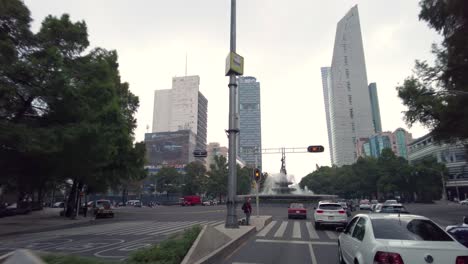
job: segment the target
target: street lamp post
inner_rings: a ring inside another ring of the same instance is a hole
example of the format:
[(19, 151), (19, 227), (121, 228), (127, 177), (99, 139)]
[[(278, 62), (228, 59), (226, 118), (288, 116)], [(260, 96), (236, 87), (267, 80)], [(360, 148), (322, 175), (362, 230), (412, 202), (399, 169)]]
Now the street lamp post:
[[(229, 169), (228, 182), (227, 215), (225, 226), (227, 228), (239, 228), (236, 210), (236, 201), (237, 179), (236, 165), (237, 149), (237, 133), (239, 132), (237, 118), (237, 80), (235, 72), (231, 72), (229, 75), (229, 84), (228, 86), (230, 91), (229, 96), (229, 127), (228, 131), (229, 143), (229, 152), (228, 169)], [(236, 51), (236, 0), (231, 0), (230, 36), (230, 52), (235, 53)]]

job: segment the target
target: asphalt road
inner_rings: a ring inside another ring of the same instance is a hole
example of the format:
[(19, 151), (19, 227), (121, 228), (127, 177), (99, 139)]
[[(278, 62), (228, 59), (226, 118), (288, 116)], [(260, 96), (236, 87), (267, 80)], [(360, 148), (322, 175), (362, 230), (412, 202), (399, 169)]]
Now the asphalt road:
[[(338, 263), (337, 246), (337, 237), (340, 235), (332, 228), (315, 230), (312, 215), (313, 205), (308, 205), (308, 219), (304, 220), (291, 220), (287, 218), (287, 210), (286, 205), (277, 205), (262, 209), (266, 214), (273, 215), (273, 221), (245, 243), (229, 256), (225, 259), (224, 263), (240, 264), (275, 263), (318, 263), (322, 264), (333, 263)], [(447, 204), (438, 204), (409, 204), (405, 205), (411, 213), (425, 216), (431, 219), (443, 227), (454, 224), (460, 224), (462, 220), (463, 215), (468, 215), (468, 206), (461, 206), (453, 203)], [(370, 213), (367, 211), (354, 211), (353, 215), (360, 213)]]
[[(162, 206), (154, 208), (137, 208), (129, 207), (116, 209), (115, 218), (98, 219), (89, 224), (71, 228), (5, 237), (0, 237), (0, 255), (19, 248), (25, 248), (37, 250), (98, 257), (103, 259), (118, 260), (125, 259), (132, 252), (159, 242), (176, 233), (198, 224), (206, 224), (215, 225), (223, 223), (226, 215), (226, 209), (224, 205), (218, 206), (195, 206), (191, 207), (169, 206)], [(280, 205), (263, 205), (260, 210), (261, 215), (273, 215), (273, 222), (252, 237), (226, 259), (225, 263), (337, 263), (337, 234), (332, 228), (324, 230), (315, 230), (311, 216), (313, 205), (308, 205), (308, 220), (287, 220), (287, 205)], [(427, 216), (443, 226), (460, 223), (462, 216), (468, 213), (468, 206), (461, 206), (450, 204), (418, 205), (412, 204), (406, 206), (411, 213)], [(243, 216), (239, 205), (238, 216)], [(252, 218), (256, 215), (254, 204), (254, 212)]]

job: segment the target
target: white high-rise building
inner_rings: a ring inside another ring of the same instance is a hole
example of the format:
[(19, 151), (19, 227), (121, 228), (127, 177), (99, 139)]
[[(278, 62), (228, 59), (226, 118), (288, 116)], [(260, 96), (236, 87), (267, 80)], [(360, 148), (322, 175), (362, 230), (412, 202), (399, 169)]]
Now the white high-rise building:
[[(372, 114), (367, 78), (364, 53), (360, 26), (358, 9), (356, 4), (338, 23), (337, 27), (331, 69), (331, 85), (328, 90), (328, 108), (327, 117), (330, 121), (329, 140), (331, 141), (332, 163), (338, 166), (351, 164), (356, 160), (357, 154), (355, 148), (356, 139), (363, 137), (368, 137), (374, 133)], [(324, 95), (324, 99), (327, 100), (327, 95)]]
[(206, 149), (207, 131), (207, 100), (199, 90), (200, 80), (200, 76), (185, 76), (183, 77), (174, 77), (172, 80), (172, 89), (158, 90), (155, 91), (154, 105), (153, 122), (152, 132), (170, 132), (182, 130), (190, 130), (197, 135), (197, 148), (202, 149)]
[(331, 138), (331, 129), (329, 111), (329, 91), (331, 88), (331, 67), (321, 67), (322, 82), (324, 97), (324, 101), (326, 117), (327, 129), (329, 148), (331, 163), (334, 164), (333, 153), (332, 143)]

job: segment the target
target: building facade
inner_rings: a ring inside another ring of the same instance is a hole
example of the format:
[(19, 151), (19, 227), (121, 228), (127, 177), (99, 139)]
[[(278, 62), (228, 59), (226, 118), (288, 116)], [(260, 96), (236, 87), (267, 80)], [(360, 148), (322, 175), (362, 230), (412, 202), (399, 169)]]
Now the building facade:
[(239, 155), (240, 159), (248, 166), (256, 166), (261, 169), (262, 165), (262, 151), (261, 130), (260, 83), (253, 77), (238, 77), (238, 98), (239, 120), (239, 130), (240, 128), (238, 145)]
[(370, 100), (372, 113), (372, 119), (375, 133), (379, 133), (382, 132), (382, 128), (381, 121), (379, 104), (376, 83), (374, 82), (375, 83), (370, 83), (368, 87), (369, 91)]
[(333, 164), (340, 166), (353, 163), (357, 159), (356, 147), (356, 139), (363, 137), (368, 137), (375, 133), (372, 116), (372, 109), (370, 100), (361, 31), (358, 10), (356, 5), (338, 22), (336, 33), (331, 69), (331, 86), (328, 90), (328, 113), (330, 121), (330, 126), (332, 157)]
[(433, 157), (437, 159), (437, 161), (446, 165), (448, 171), (448, 175), (445, 175), (446, 181), (445, 183), (447, 196), (449, 200), (462, 200), (468, 198), (468, 166), (465, 146), (462, 142), (450, 144), (436, 142), (430, 134), (424, 136), (413, 141), (409, 146), (409, 162), (413, 164), (427, 157)]
[(214, 164), (214, 157), (217, 156), (223, 156), (227, 158), (228, 156), (228, 148), (220, 145), (218, 142), (212, 142), (208, 144), (207, 149), (207, 163), (206, 165), (208, 170), (210, 170), (210, 165), (213, 164)]
[(329, 67), (322, 67), (321, 69), (322, 85), (324, 97), (324, 102), (326, 118), (327, 129), (329, 148), (328, 148), (330, 155), (331, 163), (334, 164), (333, 153), (332, 143), (331, 136), (331, 128), (329, 110), (329, 92), (331, 85), (331, 68)]
[(191, 130), (197, 137), (197, 148), (202, 149), (206, 149), (207, 133), (207, 113), (208, 101), (199, 90), (200, 80), (200, 76), (186, 76), (182, 77), (174, 77), (172, 80), (172, 89), (158, 90), (155, 91), (152, 132), (172, 132), (182, 130)]
[(384, 149), (387, 148), (391, 149), (395, 154), (395, 155), (403, 158), (408, 159), (409, 145), (412, 141), (412, 134), (408, 132), (402, 128), (398, 128), (393, 132), (383, 132), (377, 133), (369, 137), (358, 138), (356, 141), (356, 152), (358, 157), (371, 157), (378, 158)]

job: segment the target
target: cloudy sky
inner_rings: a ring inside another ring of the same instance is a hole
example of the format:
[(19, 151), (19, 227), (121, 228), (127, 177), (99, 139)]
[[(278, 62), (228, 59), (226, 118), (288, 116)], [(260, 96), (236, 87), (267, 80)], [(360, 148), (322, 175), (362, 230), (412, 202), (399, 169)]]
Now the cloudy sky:
[[(411, 74), (415, 59), (433, 60), (430, 51), (431, 43), (440, 41), (440, 37), (423, 22), (418, 20), (419, 7), (417, 0), (397, 0), (387, 1), (365, 0), (293, 0), (237, 0), (238, 10), (237, 52), (245, 58), (245, 74), (256, 77), (261, 83), (262, 141), (264, 148), (288, 147), (303, 147), (313, 144), (321, 144), (328, 148), (320, 68), (331, 64), (336, 24), (353, 5), (358, 4), (360, 15), (367, 71), (368, 81), (377, 83), (383, 129), (392, 131), (399, 127), (407, 128), (402, 119), (405, 108), (397, 96), (395, 87)], [(224, 76), (225, 58), (229, 50), (229, 23), (230, 5), (228, 0), (64, 0), (24, 0), (34, 19), (33, 30), (37, 31), (44, 17), (49, 14), (57, 16), (67, 12), (74, 21), (86, 20), (91, 45), (118, 50), (121, 78), (130, 83), (131, 89), (140, 99), (136, 140), (143, 140), (147, 124), (151, 127), (152, 121), (154, 90), (171, 88), (171, 77), (185, 75), (185, 54), (188, 53), (188, 74), (201, 76), (201, 92), (208, 98), (208, 142), (218, 142), (227, 146), (227, 138), (224, 131), (228, 125), (228, 78)], [(316, 164), (321, 166), (330, 164), (329, 155), (328, 151), (321, 154), (291, 154), (287, 156), (287, 170), (297, 181), (315, 169)], [(263, 171), (278, 172), (280, 168), (280, 156), (271, 154), (263, 157)], [(420, 126), (413, 126), (410, 130), (415, 138), (423, 135), (428, 131)]]

